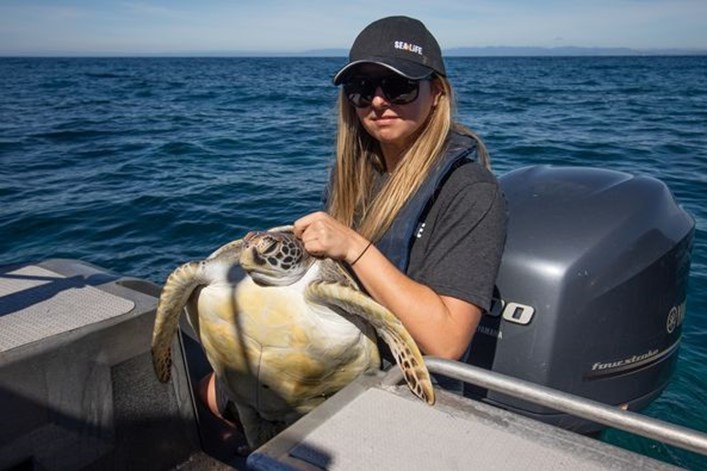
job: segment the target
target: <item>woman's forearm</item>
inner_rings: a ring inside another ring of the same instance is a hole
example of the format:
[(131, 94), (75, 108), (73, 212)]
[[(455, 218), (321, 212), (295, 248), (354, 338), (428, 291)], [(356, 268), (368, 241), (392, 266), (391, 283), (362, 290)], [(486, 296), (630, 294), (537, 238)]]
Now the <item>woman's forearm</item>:
[(452, 297), (441, 296), (429, 287), (410, 278), (395, 267), (375, 246), (371, 246), (352, 267), (363, 286), (374, 299), (389, 309), (399, 318), (416, 341), (423, 352), (427, 354), (457, 360), (464, 352), (468, 346), (481, 316), (481, 310), (472, 304)]

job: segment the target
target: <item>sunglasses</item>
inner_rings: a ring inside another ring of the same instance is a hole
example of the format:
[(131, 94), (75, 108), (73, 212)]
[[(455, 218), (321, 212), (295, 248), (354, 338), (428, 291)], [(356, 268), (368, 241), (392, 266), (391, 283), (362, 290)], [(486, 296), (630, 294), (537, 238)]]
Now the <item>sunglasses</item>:
[(390, 75), (382, 77), (354, 77), (345, 82), (343, 85), (344, 92), (348, 100), (354, 107), (361, 108), (370, 106), (377, 90), (379, 86), (385, 99), (391, 103), (399, 105), (408, 104), (416, 100), (419, 94), (419, 88), (420, 80), (413, 80), (397, 75)]

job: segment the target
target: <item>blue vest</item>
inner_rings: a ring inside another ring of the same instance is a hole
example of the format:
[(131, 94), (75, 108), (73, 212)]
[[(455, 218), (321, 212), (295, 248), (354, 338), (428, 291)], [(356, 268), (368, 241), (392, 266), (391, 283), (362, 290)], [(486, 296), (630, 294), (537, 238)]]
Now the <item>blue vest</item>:
[(464, 164), (475, 160), (477, 147), (474, 139), (468, 136), (453, 132), (450, 136), (447, 148), (444, 154), (431, 170), (427, 178), (402, 208), (387, 231), (374, 245), (400, 270), (406, 274), (413, 241), (424, 228), (424, 223), (423, 219), (429, 210), (444, 182), (453, 170)]

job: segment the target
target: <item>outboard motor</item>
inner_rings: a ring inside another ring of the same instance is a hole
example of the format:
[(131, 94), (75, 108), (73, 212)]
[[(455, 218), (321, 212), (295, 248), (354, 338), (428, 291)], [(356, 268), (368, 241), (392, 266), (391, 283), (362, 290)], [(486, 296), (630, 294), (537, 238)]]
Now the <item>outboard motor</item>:
[[(532, 166), (513, 171), (499, 178), (509, 207), (508, 236), (497, 282), (497, 299), (491, 312), (483, 317), (472, 343), (469, 363), (511, 376), (594, 400), (635, 410), (642, 408), (658, 396), (668, 383), (678, 356), (695, 224), (691, 216), (678, 206), (666, 185), (653, 178), (594, 168)], [(565, 428), (585, 433), (601, 430), (604, 426), (507, 396), (467, 385), (465, 395)]]

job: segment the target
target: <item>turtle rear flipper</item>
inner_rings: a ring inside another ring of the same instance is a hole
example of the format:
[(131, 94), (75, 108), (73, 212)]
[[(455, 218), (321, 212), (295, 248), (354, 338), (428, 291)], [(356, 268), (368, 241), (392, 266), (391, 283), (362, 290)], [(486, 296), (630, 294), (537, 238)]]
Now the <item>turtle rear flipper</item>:
[(435, 395), (430, 376), (425, 364), (418, 346), (398, 318), (387, 309), (368, 296), (357, 290), (334, 282), (322, 281), (315, 281), (308, 286), (305, 293), (307, 300), (319, 304), (339, 307), (350, 314), (354, 314), (364, 319), (373, 326), (377, 333), (389, 346), (395, 358), (398, 365), (402, 370), (407, 383), (413, 393), (429, 404), (435, 404)]

